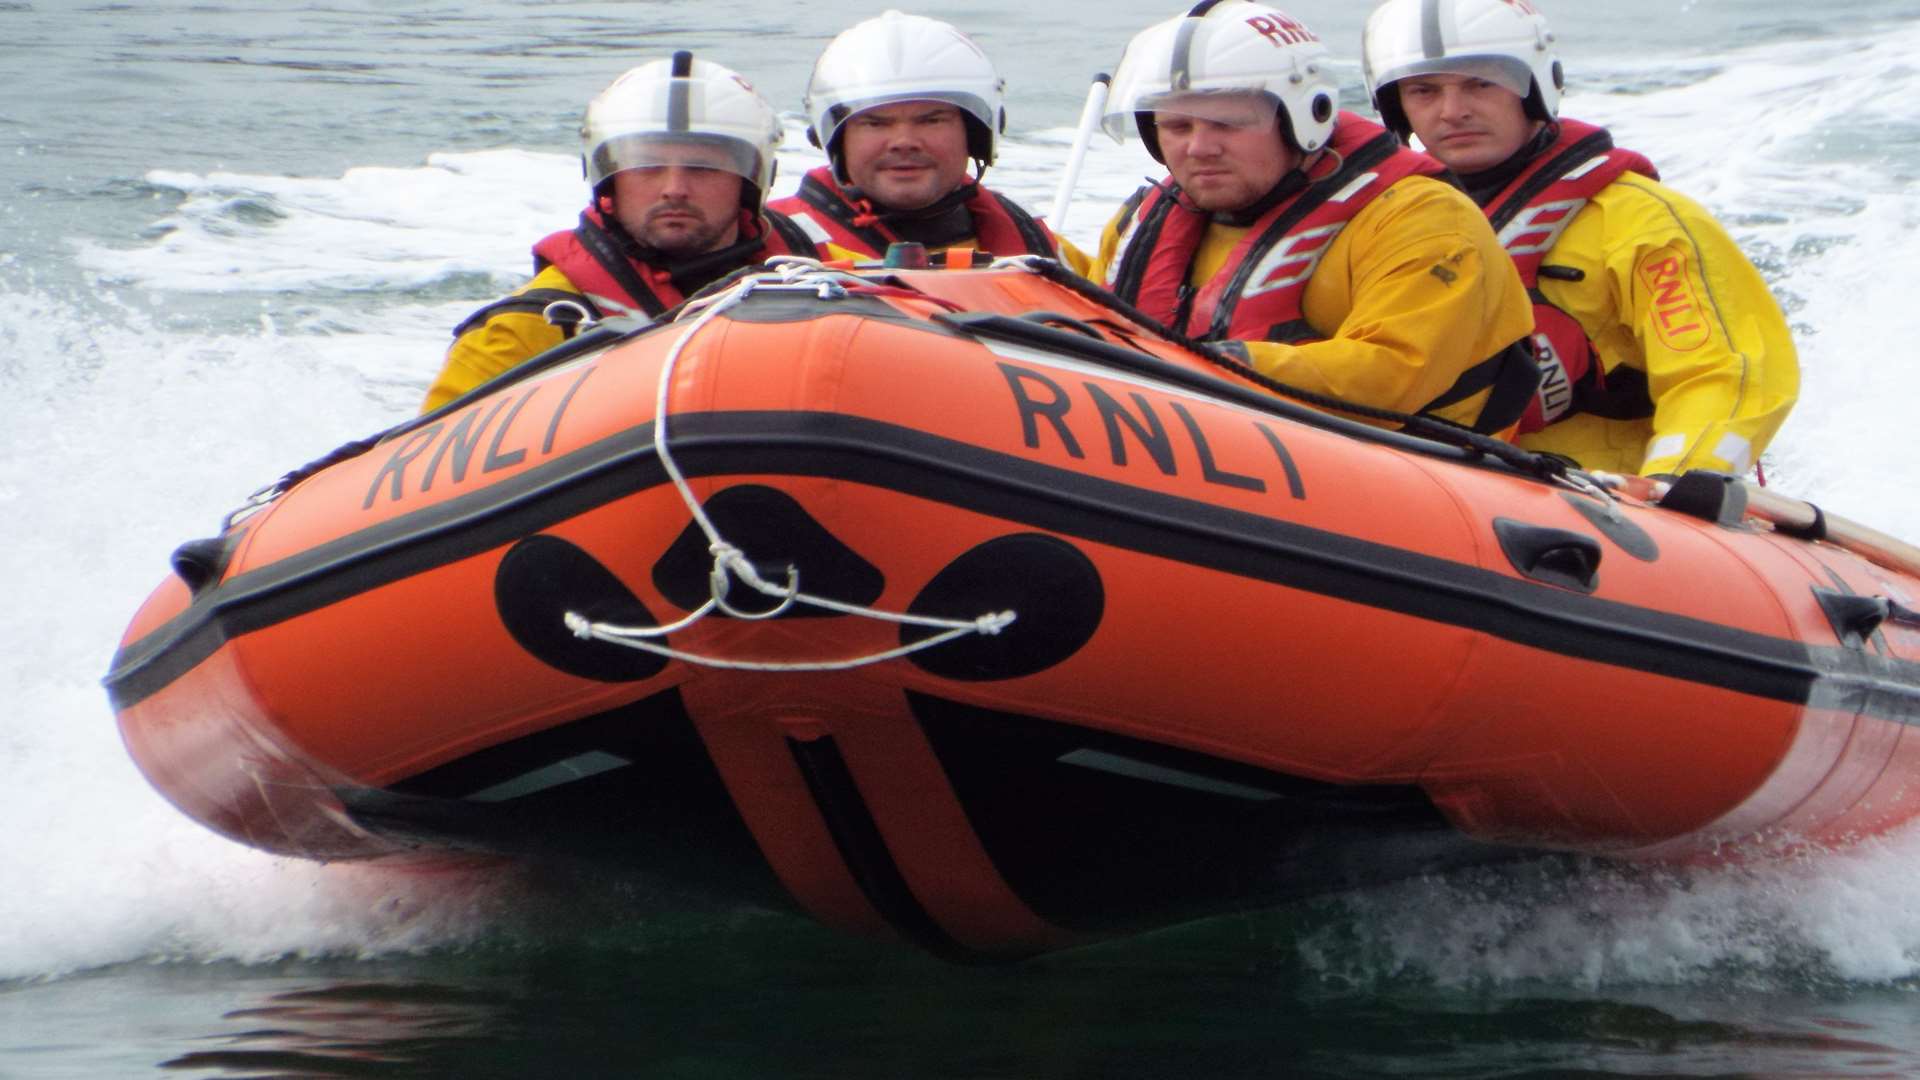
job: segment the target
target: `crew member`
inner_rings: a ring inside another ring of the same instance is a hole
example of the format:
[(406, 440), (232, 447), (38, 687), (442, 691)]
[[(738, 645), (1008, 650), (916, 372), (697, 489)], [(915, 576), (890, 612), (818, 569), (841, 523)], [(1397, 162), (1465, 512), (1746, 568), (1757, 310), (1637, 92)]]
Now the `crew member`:
[(571, 337), (581, 322), (612, 316), (653, 317), (726, 274), (780, 254), (817, 255), (812, 241), (793, 223), (763, 207), (775, 169), (775, 150), (783, 138), (780, 120), (768, 104), (738, 73), (683, 51), (625, 72), (589, 104), (582, 128), (583, 168), (592, 196), (575, 229), (553, 233), (533, 246), (536, 275), (520, 290), (477, 311), (457, 327), (442, 371), (426, 395), (427, 412)]
[(1691, 199), (1662, 184), (1644, 155), (1616, 148), (1606, 130), (1557, 115), (1564, 80), (1546, 19), (1526, 0), (1386, 0), (1371, 13), (1363, 38), (1365, 77), (1381, 117), (1403, 137), (1416, 134), (1424, 148), (1459, 175), (1517, 265), (1536, 303), (1537, 347), (1546, 376), (1518, 440), (1521, 446), (1564, 455), (1591, 469), (1670, 476), (1699, 468), (1742, 474), (1751, 468), (1796, 401), (1799, 380), (1796, 353), (1787, 324), (1767, 285), (1719, 223)]
[(979, 179), (993, 162), (1005, 121), (1003, 81), (976, 42), (946, 22), (891, 10), (844, 30), (819, 54), (803, 102), (810, 121), (809, 139), (825, 151), (830, 164), (808, 171), (796, 194), (771, 204), (806, 230), (825, 258), (867, 260), (882, 257), (894, 241), (919, 242), (930, 252), (963, 247), (1003, 256), (1035, 254), (1058, 258), (1065, 254), (1048, 229), (1010, 199), (983, 186)]
[(1531, 308), (1517, 273), (1473, 203), (1441, 177), (1440, 164), (1407, 150), (1384, 128), (1336, 108), (1337, 90), (1324, 45), (1307, 27), (1277, 9), (1244, 0), (1205, 0), (1187, 14), (1152, 26), (1132, 39), (1115, 73), (1105, 127), (1118, 139), (1131, 126), (1172, 176), (1134, 194), (1107, 227), (1095, 271), (1097, 279), (1148, 314), (1198, 339), (1220, 343), (1260, 373), (1299, 388), (1369, 407), (1438, 417), (1486, 434), (1507, 434), (1532, 398), (1539, 377), (1530, 357)]

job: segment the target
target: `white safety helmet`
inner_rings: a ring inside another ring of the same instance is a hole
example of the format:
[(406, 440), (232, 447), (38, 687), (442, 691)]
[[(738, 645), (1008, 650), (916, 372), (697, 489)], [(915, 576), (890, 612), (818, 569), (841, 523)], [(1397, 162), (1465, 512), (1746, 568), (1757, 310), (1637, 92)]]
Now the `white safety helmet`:
[(742, 206), (757, 213), (764, 203), (776, 170), (775, 152), (783, 137), (782, 125), (772, 107), (739, 74), (717, 63), (694, 59), (690, 52), (678, 51), (671, 58), (640, 65), (621, 75), (589, 104), (581, 130), (583, 173), (596, 194), (610, 177), (624, 170), (688, 163), (729, 171), (743, 177)]
[(1329, 67), (1330, 54), (1318, 37), (1301, 22), (1277, 9), (1247, 0), (1204, 0), (1187, 13), (1146, 28), (1129, 42), (1113, 77), (1102, 126), (1117, 140), (1124, 140), (1127, 127), (1136, 127), (1151, 156), (1163, 160), (1153, 116), (1155, 111), (1179, 111), (1208, 97), (1258, 95), (1283, 118), (1282, 132), (1295, 149), (1307, 154), (1324, 147), (1334, 132), (1339, 87)]
[(1384, 0), (1369, 16), (1363, 35), (1363, 70), (1369, 93), (1386, 125), (1405, 137), (1410, 130), (1394, 83), (1414, 75), (1457, 74), (1483, 78), (1506, 87), (1524, 99), (1529, 117), (1546, 122), (1557, 117), (1564, 77), (1547, 20), (1529, 0)]
[(843, 123), (862, 110), (893, 103), (916, 101), (938, 102), (958, 107), (967, 126), (968, 153), (982, 171), (995, 160), (998, 136), (1005, 129), (1004, 84), (984, 52), (972, 39), (947, 22), (890, 10), (845, 29), (826, 46), (815, 63), (803, 103), (810, 122), (808, 135), (813, 144), (825, 150), (839, 180), (847, 181), (838, 142)]

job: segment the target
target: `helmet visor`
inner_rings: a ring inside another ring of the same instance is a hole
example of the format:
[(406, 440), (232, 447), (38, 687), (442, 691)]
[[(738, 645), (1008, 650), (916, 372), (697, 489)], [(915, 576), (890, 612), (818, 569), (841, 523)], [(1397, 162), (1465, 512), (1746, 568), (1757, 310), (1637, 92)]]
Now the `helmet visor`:
[(1117, 140), (1123, 140), (1138, 113), (1152, 113), (1157, 117), (1180, 117), (1202, 120), (1235, 128), (1266, 128), (1275, 125), (1280, 103), (1272, 94), (1260, 90), (1230, 89), (1213, 91), (1187, 91), (1135, 93), (1118, 99), (1110, 97), (1110, 104), (1103, 116), (1103, 128)]
[(906, 104), (943, 105), (957, 108), (964, 118), (970, 117), (991, 129), (994, 123), (992, 111), (984, 99), (975, 94), (962, 91), (911, 90), (842, 100), (828, 107), (822, 117), (829, 130), (823, 133), (823, 142), (831, 142), (833, 136), (848, 121), (862, 112), (889, 105)]
[(1457, 56), (1420, 60), (1400, 65), (1391, 70), (1379, 73), (1377, 82), (1383, 88), (1398, 81), (1424, 75), (1456, 75), (1481, 80), (1501, 87), (1522, 98), (1529, 96), (1533, 79), (1532, 71), (1521, 60), (1502, 56)]
[(1234, 128), (1265, 128), (1274, 125), (1279, 103), (1271, 94), (1254, 91), (1188, 92), (1142, 96), (1134, 110), (1152, 112), (1157, 117), (1181, 117), (1202, 120)]
[(676, 166), (724, 171), (738, 175), (751, 184), (759, 184), (761, 157), (757, 148), (742, 140), (720, 135), (677, 132), (642, 132), (612, 137), (594, 147), (589, 165), (591, 178), (595, 184), (616, 173), (629, 170)]

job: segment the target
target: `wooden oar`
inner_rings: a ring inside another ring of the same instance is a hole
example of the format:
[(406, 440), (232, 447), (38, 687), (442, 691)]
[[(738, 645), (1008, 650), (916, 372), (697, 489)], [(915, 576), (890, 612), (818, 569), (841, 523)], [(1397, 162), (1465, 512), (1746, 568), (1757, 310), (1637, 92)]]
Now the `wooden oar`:
[[(1744, 499), (1744, 514), (1773, 525), (1778, 532), (1830, 542), (1884, 567), (1920, 577), (1920, 547), (1844, 517), (1826, 512), (1813, 503), (1781, 495), (1745, 479), (1732, 479), (1731, 484), (1737, 488)], [(1672, 486), (1667, 482), (1634, 475), (1606, 474), (1608, 482), (1647, 502), (1659, 504)]]
[(1813, 504), (1777, 494), (1743, 479), (1749, 514), (1791, 533), (1823, 538), (1889, 569), (1920, 576), (1920, 548), (1880, 531), (1840, 516), (1825, 512)]

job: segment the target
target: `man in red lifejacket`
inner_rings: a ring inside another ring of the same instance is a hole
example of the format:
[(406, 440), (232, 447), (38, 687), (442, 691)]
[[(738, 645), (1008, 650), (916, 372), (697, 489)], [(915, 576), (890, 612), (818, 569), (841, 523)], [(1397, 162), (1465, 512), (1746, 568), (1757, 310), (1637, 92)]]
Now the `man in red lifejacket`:
[(628, 70), (589, 104), (582, 129), (583, 169), (593, 194), (576, 227), (549, 235), (534, 246), (535, 277), (519, 290), (475, 312), (457, 328), (443, 369), (426, 396), (423, 411), (432, 410), (571, 337), (581, 322), (613, 316), (653, 317), (725, 274), (781, 254), (816, 255), (813, 243), (792, 222), (763, 208), (783, 133), (779, 118), (753, 88), (734, 71), (684, 52)]
[(1308, 28), (1279, 10), (1243, 0), (1209, 0), (1134, 37), (1115, 72), (1105, 127), (1118, 139), (1133, 127), (1172, 176), (1136, 193), (1107, 227), (1093, 276), (1147, 314), (1198, 339), (1220, 343), (1262, 374), (1299, 388), (1373, 408), (1438, 417), (1487, 434), (1508, 434), (1533, 396), (1539, 376), (1530, 356), (1531, 308), (1517, 273), (1474, 204), (1442, 178), (1438, 163), (1407, 150), (1384, 128), (1336, 108), (1338, 92), (1326, 48)]
[(1517, 440), (1523, 447), (1559, 453), (1591, 469), (1662, 476), (1702, 468), (1741, 474), (1751, 468), (1798, 398), (1798, 362), (1788, 326), (1766, 283), (1721, 225), (1696, 203), (1661, 183), (1645, 156), (1616, 148), (1606, 130), (1557, 115), (1564, 79), (1546, 20), (1528, 0), (1386, 0), (1370, 15), (1364, 35), (1365, 75), (1381, 117), (1403, 137), (1416, 134), (1427, 151), (1454, 170), (1489, 217), (1535, 300), (1538, 350), (1547, 376)]
[(797, 222), (828, 260), (869, 260), (882, 257), (894, 241), (919, 242), (930, 252), (962, 247), (1006, 257), (1030, 253), (1060, 258), (1064, 253), (1049, 229), (1010, 199), (984, 187), (979, 179), (993, 162), (1005, 122), (1003, 82), (978, 44), (950, 24), (925, 17), (889, 11), (844, 30), (819, 54), (803, 101), (810, 121), (809, 138), (827, 153), (829, 164), (808, 171), (796, 194), (773, 202), (772, 207)]

